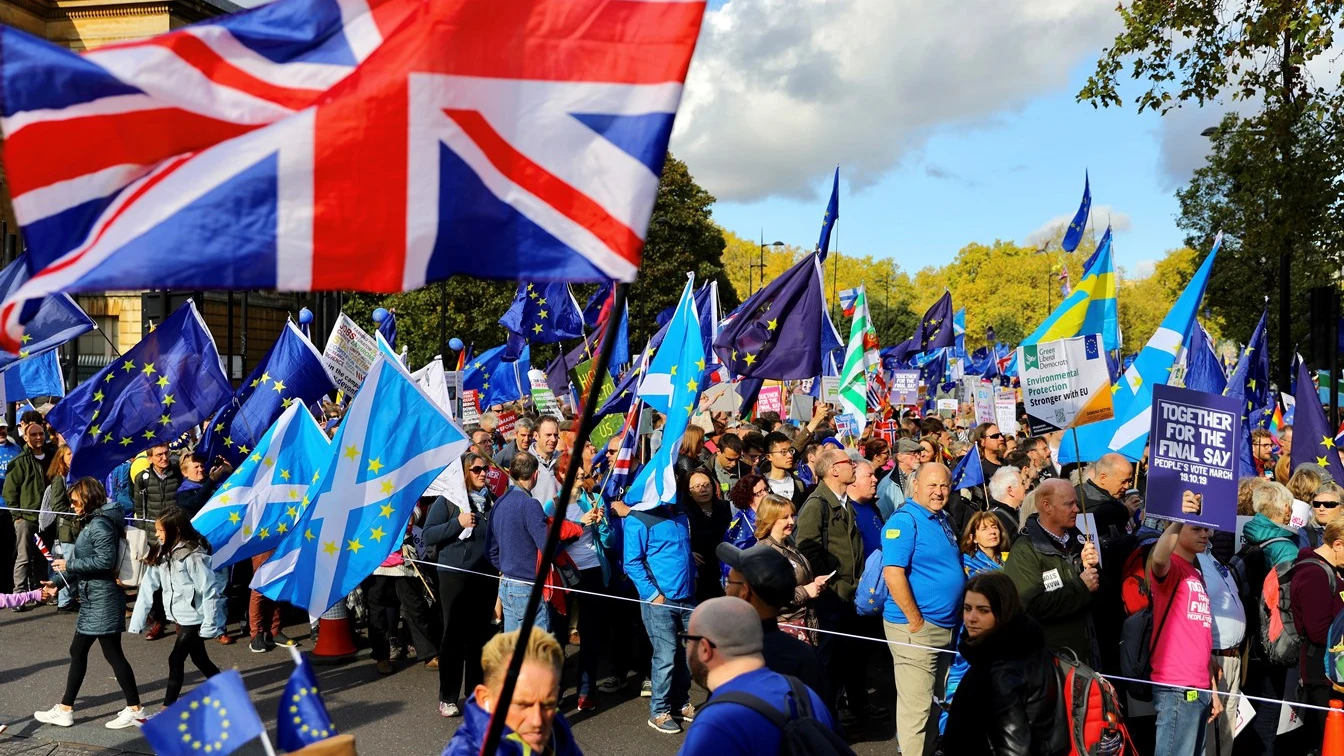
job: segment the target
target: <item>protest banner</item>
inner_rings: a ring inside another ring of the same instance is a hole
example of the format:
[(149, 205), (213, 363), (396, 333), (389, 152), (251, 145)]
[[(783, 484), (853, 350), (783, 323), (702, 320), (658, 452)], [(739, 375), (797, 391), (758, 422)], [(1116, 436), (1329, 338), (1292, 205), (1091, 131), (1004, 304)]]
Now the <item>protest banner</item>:
[(506, 441), (512, 441), (515, 436), (516, 425), (518, 417), (518, 413), (513, 410), (505, 410), (497, 413), (498, 423), (496, 430)]
[(758, 394), (757, 405), (757, 413), (773, 412), (783, 415), (783, 391), (781, 386), (777, 385), (763, 386)]
[[(1241, 440), (1240, 424), (1241, 410), (1238, 399), (1159, 384), (1153, 387), (1153, 396), (1147, 500), (1147, 513), (1160, 518), (1232, 532), (1236, 527), (1237, 470)], [(1191, 500), (1196, 511), (1185, 512), (1182, 503)]]
[(831, 404), (840, 404), (839, 384), (840, 376), (824, 376), (821, 378), (822, 384), (822, 401)]
[(919, 401), (919, 370), (894, 370), (892, 374), (890, 386), (890, 403), (899, 406), (917, 405)]
[(987, 381), (981, 380), (975, 388), (974, 401), (976, 420), (977, 424), (990, 423), (996, 423), (992, 385)]
[(539, 414), (560, 417), (561, 413), (560, 407), (554, 393), (548, 385), (545, 372), (538, 369), (532, 369), (527, 372), (532, 400)]
[[(620, 413), (612, 413), (602, 418), (588, 439), (599, 449), (603, 449), (620, 430), (624, 422), (624, 415)], [(596, 363), (595, 357), (580, 363), (570, 370), (569, 376), (572, 384), (578, 388), (579, 396), (586, 400), (595, 369)], [(615, 391), (615, 385), (610, 374), (603, 376), (602, 386), (599, 391), (597, 407), (601, 408)]]
[(941, 414), (948, 418), (952, 417), (956, 414), (958, 407), (958, 403), (956, 399), (948, 398), (941, 398), (937, 400), (937, 411)]
[(1019, 425), (1016, 413), (1016, 392), (1012, 389), (998, 389), (995, 394), (994, 404), (995, 414), (995, 422), (999, 427), (1000, 431), (1006, 435), (1015, 435), (1019, 430)]
[(857, 438), (859, 433), (859, 426), (857, 418), (850, 414), (845, 413), (836, 415), (834, 419), (836, 427), (837, 436), (844, 437)]
[(801, 389), (790, 396), (790, 408), (789, 419), (793, 421), (805, 424), (810, 421), (813, 415), (815, 407), (815, 399), (810, 394), (804, 393)]
[(342, 312), (336, 320), (322, 355), (322, 361), (335, 386), (348, 396), (354, 396), (378, 353), (376, 340)]
[(1018, 347), (1017, 355), (1026, 411), (1029, 418), (1032, 436), (1064, 428), (1072, 428), (1114, 417), (1109, 371), (1099, 334), (1085, 336)]
[(463, 426), (479, 423), (479, 391), (472, 389), (463, 392), (462, 399), (462, 408), (461, 419)]

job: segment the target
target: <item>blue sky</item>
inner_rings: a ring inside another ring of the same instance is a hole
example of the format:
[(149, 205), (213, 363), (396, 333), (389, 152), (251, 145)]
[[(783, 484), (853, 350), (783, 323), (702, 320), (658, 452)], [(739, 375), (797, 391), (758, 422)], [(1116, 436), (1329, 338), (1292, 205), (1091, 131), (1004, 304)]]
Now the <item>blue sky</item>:
[[(1027, 243), (1051, 221), (1065, 221), (1078, 208), (1085, 168), (1091, 176), (1094, 225), (1114, 219), (1117, 262), (1134, 275), (1145, 275), (1155, 260), (1182, 244), (1175, 191), (1202, 160), (1205, 142), (1198, 130), (1217, 122), (1217, 111), (1184, 110), (1166, 118), (1128, 108), (1097, 109), (1074, 101), (1102, 47), (1115, 34), (1113, 19), (1098, 16), (1091, 3), (1051, 0), (1056, 7), (1038, 23), (1020, 20), (1029, 14), (1019, 2), (1012, 32), (999, 38), (992, 21), (978, 26), (970, 16), (943, 27), (935, 16), (921, 30), (914, 0), (886, 0), (890, 5), (874, 7), (868, 0), (794, 1), (802, 6), (830, 5), (832, 12), (803, 24), (759, 32), (763, 42), (773, 33), (804, 49), (805, 57), (791, 61), (739, 52), (754, 41), (745, 29), (775, 22), (771, 0), (715, 0), (686, 90), (690, 123), (671, 145), (708, 189), (721, 197), (713, 211), (719, 223), (740, 235), (809, 247), (815, 244), (835, 163), (841, 164), (841, 210), (838, 238), (841, 253), (890, 257), (907, 271), (948, 262), (964, 244), (1002, 239)], [(966, 51), (949, 50), (949, 65), (914, 73), (911, 59), (896, 59), (883, 41), (866, 48), (858, 24), (893, 24), (885, 33), (895, 45), (908, 38), (912, 47), (932, 39), (972, 37)], [(860, 101), (813, 103), (835, 97), (834, 91), (802, 88), (785, 101), (772, 91), (793, 86), (779, 71), (809, 69), (838, 33), (850, 35), (836, 61), (812, 67), (811, 76), (858, 91)], [(760, 152), (725, 170), (725, 152), (690, 138), (716, 124), (715, 118), (738, 152)], [(1033, 34), (1047, 44), (1066, 25), (1107, 26), (1040, 60)], [(1000, 83), (995, 59), (977, 59), (984, 50), (999, 50), (1008, 62)], [(875, 82), (863, 72), (865, 55), (879, 73)], [(736, 135), (740, 117), (760, 124)], [(761, 182), (742, 182), (743, 173), (766, 173)], [(907, 6), (887, 19), (879, 18), (892, 5)], [(720, 23), (736, 17), (731, 29), (715, 29), (716, 14)], [(963, 97), (929, 90), (974, 90)], [(782, 128), (796, 133), (772, 140)], [(853, 14), (853, 21), (838, 20), (835, 14)], [(871, 116), (876, 123), (854, 125)]]

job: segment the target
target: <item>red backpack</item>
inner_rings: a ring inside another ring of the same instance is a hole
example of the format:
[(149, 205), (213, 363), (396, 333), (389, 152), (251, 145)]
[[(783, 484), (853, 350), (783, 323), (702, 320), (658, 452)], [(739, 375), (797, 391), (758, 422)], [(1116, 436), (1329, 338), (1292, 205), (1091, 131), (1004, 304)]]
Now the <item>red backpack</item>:
[(1067, 726), (1070, 746), (1070, 756), (1139, 756), (1123, 720), (1118, 694), (1111, 683), (1082, 663), (1071, 653), (1055, 654), (1061, 702), (1058, 713)]

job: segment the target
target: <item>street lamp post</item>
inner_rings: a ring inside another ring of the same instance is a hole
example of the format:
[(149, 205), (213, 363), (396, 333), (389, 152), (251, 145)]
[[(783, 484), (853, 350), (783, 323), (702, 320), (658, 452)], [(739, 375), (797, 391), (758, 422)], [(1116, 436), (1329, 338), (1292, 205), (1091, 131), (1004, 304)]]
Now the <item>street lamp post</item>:
[(756, 289), (757, 291), (764, 287), (765, 251), (767, 246), (778, 248), (786, 246), (784, 242), (777, 240), (768, 245), (764, 242), (763, 231), (760, 246), (760, 252), (759, 263), (756, 265), (749, 264), (749, 273), (748, 288), (750, 288), (751, 275), (750, 274), (750, 269), (755, 268), (759, 269), (760, 275), (758, 285)]

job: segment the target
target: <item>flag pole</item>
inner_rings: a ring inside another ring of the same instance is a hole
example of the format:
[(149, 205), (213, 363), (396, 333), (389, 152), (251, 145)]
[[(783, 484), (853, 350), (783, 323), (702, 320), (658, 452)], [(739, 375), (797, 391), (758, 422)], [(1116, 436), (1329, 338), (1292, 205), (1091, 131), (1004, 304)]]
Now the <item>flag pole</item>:
[[(509, 709), (533, 627), (536, 613), (540, 605), (544, 586), (558, 551), (563, 514), (558, 514), (552, 521), (522, 619), (517, 642), (504, 679), (498, 702), (494, 702), (489, 727), (480, 752), (484, 756), (494, 756), (501, 739), (505, 716)], [(586, 439), (596, 427), (595, 411), (603, 382), (596, 378), (607, 371), (619, 318), (609, 317), (597, 355), (597, 363), (578, 426), (578, 439)], [(581, 465), (572, 464), (567, 471), (558, 498), (559, 502), (567, 502), (575, 487), (577, 473)], [(614, 292), (613, 311), (621, 311), (625, 304), (629, 283), (617, 283)]]
[(260, 734), (260, 741), (266, 756), (276, 756), (276, 752), (273, 745), (270, 740), (269, 736), (265, 729), (263, 728)]

